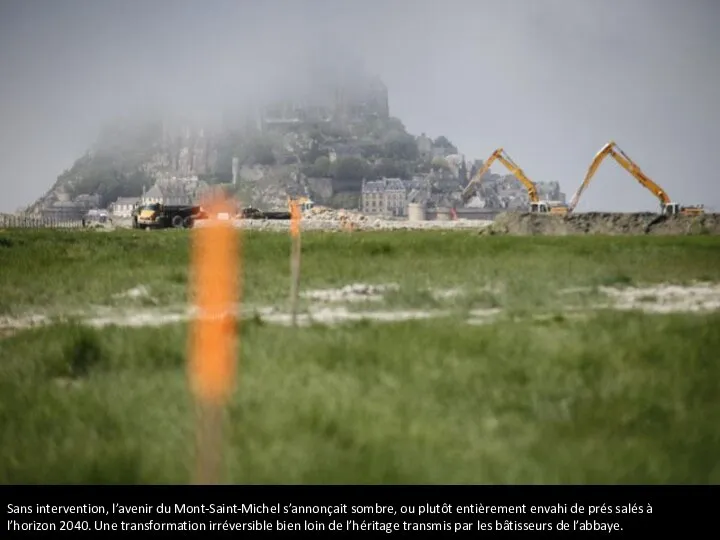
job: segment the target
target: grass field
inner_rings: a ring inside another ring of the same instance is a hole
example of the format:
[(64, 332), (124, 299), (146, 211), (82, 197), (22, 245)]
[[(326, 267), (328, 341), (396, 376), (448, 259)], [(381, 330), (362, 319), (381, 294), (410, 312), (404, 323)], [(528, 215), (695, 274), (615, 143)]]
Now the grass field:
[[(598, 286), (630, 287), (656, 283), (720, 282), (720, 240), (716, 237), (482, 237), (469, 232), (407, 232), (385, 233), (307, 233), (303, 238), (303, 288), (333, 287), (355, 282), (398, 284), (400, 288), (381, 302), (383, 309), (448, 309), (448, 315), (436, 319), (387, 323), (363, 321), (336, 326), (282, 327), (254, 316), (242, 322), (240, 383), (226, 416), (226, 468), (230, 483), (720, 483), (719, 313), (649, 313), (590, 308), (601, 296)], [(0, 483), (186, 483), (193, 463), (194, 419), (186, 381), (186, 323), (144, 328), (88, 328), (73, 320), (0, 334)], [(153, 310), (187, 302), (189, 236), (187, 231), (115, 232), (0, 231), (0, 315), (8, 317), (113, 309)], [(244, 236), (244, 299), (249, 306), (287, 305), (289, 279), (288, 236), (258, 231)], [(503, 313), (485, 325), (467, 325), (472, 309), (493, 307)], [(125, 300), (114, 296), (142, 284), (151, 296)], [(464, 287), (461, 297), (436, 298), (433, 289)], [(580, 287), (580, 292), (560, 295), (559, 290)]]

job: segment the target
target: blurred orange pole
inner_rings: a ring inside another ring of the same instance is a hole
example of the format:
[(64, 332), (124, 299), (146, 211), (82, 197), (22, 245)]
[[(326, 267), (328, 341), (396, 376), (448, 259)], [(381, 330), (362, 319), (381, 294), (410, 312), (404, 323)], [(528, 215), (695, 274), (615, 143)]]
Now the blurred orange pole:
[(291, 204), (291, 219), (290, 230), (292, 239), (291, 260), (291, 280), (290, 295), (292, 319), (293, 326), (297, 326), (297, 310), (300, 274), (301, 245), (300, 228), (301, 214), (298, 202), (294, 201)]
[(220, 481), (222, 464), (222, 423), (224, 407), (234, 388), (238, 348), (237, 313), (241, 288), (238, 239), (232, 220), (218, 220), (218, 213), (231, 212), (232, 206), (227, 199), (215, 196), (202, 205), (209, 215), (193, 229), (191, 287), (197, 313), (192, 325), (189, 348), (189, 371), (190, 383), (197, 405), (197, 428), (196, 467), (194, 484), (216, 484)]

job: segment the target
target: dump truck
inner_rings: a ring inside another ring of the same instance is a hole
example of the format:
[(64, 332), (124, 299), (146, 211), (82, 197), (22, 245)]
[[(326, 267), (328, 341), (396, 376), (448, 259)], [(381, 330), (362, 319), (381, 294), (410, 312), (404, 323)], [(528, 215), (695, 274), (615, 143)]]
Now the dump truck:
[(677, 215), (696, 216), (705, 214), (704, 205), (683, 206), (672, 201), (667, 192), (646, 175), (640, 168), (614, 141), (610, 141), (595, 155), (589, 167), (584, 180), (574, 195), (569, 205), (568, 213), (572, 215), (579, 201), (581, 196), (590, 183), (598, 168), (605, 158), (610, 156), (623, 168), (628, 172), (645, 188), (657, 197), (660, 203), (660, 214), (665, 215)]
[(497, 148), (485, 162), (482, 167), (473, 177), (463, 191), (461, 196), (463, 203), (466, 203), (471, 197), (487, 171), (495, 160), (498, 160), (520, 181), (527, 191), (529, 199), (529, 206), (528, 210), (533, 213), (553, 214), (564, 215), (567, 213), (567, 205), (560, 201), (544, 201), (539, 198), (537, 187), (533, 181), (529, 179), (522, 169), (516, 164), (503, 148)]
[(192, 228), (196, 220), (205, 218), (208, 216), (200, 206), (192, 205), (166, 205), (159, 203), (153, 203), (141, 206), (137, 210), (137, 214), (134, 218), (133, 226), (142, 229), (184, 228)]

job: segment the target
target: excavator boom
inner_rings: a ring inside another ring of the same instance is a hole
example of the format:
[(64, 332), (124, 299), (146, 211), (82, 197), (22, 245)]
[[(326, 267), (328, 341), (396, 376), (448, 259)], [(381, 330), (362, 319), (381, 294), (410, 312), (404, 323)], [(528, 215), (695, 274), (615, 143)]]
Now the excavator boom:
[(510, 156), (505, 153), (498, 156), (498, 158), (506, 167), (523, 185), (526, 188), (531, 204), (539, 201), (537, 189), (534, 183), (525, 175), (524, 171), (517, 166)]
[(495, 160), (499, 160), (523, 185), (526, 189), (531, 203), (537, 203), (539, 199), (536, 186), (525, 174), (505, 151), (503, 148), (497, 148), (486, 161), (481, 168), (473, 177), (463, 191), (462, 196), (463, 202), (467, 202), (473, 192), (475, 185), (480, 183), (482, 178)]
[(479, 184), (482, 178), (487, 172), (492, 164), (503, 151), (503, 149), (499, 148), (493, 152), (489, 158), (484, 162), (482, 167), (477, 171), (463, 191), (461, 195), (463, 203), (466, 203), (470, 198), (476, 185)]
[(673, 205), (670, 198), (662, 188), (647, 176), (633, 160), (624, 152), (620, 149), (614, 141), (610, 141), (596, 154), (591, 163), (584, 179), (582, 183), (574, 195), (569, 205), (568, 213), (572, 213), (577, 205), (582, 194), (589, 185), (592, 179), (600, 165), (607, 156), (612, 156), (615, 161), (627, 171), (644, 187), (654, 194), (660, 201), (663, 208)]
[(612, 157), (624, 168), (634, 176), (639, 183), (649, 190), (660, 200), (662, 204), (668, 204), (672, 201), (665, 191), (647, 176), (643, 172), (635, 163), (631, 158), (615, 145), (612, 149), (611, 152)]
[(589, 185), (600, 164), (610, 153), (610, 151), (614, 143), (610, 142), (605, 145), (602, 148), (594, 157), (590, 165), (583, 181), (573, 196), (569, 205), (568, 206), (568, 213), (572, 213), (577, 205), (582, 194)]

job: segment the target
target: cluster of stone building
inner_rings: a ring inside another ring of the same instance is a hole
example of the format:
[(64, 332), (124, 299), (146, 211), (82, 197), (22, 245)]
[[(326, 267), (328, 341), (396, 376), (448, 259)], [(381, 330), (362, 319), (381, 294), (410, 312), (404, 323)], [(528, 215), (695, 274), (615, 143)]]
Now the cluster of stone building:
[[(364, 214), (388, 217), (407, 217), (409, 204), (416, 204), (428, 209), (444, 207), (495, 210), (520, 210), (528, 207), (529, 201), (526, 189), (512, 176), (489, 175), (490, 179), (484, 180), (477, 192), (466, 204), (462, 203), (461, 195), (465, 185), (461, 184), (462, 180), (451, 175), (432, 173), (428, 175), (416, 177), (411, 180), (404, 180), (397, 178), (386, 178), (370, 181), (363, 181), (361, 193), (361, 210)], [(560, 185), (556, 182), (536, 183), (541, 199), (561, 202), (565, 202), (566, 195), (560, 191)]]
[(56, 193), (56, 199), (52, 204), (42, 207), (38, 212), (42, 217), (60, 220), (77, 220), (81, 219), (92, 211), (96, 211), (100, 208), (102, 197), (97, 194), (82, 194), (72, 199), (68, 193), (64, 190)]
[(203, 195), (209, 187), (206, 182), (199, 180), (197, 175), (186, 177), (160, 176), (154, 185), (137, 197), (119, 197), (103, 209), (101, 204), (102, 200), (100, 195), (94, 194), (87, 194), (79, 195), (72, 200), (64, 191), (57, 195), (58, 200), (41, 210), (43, 217), (65, 220), (76, 220), (85, 219), (102, 221), (107, 218), (127, 218), (131, 217), (133, 210), (142, 204), (160, 203), (170, 205), (181, 205), (198, 204)]
[(120, 197), (110, 205), (109, 209), (112, 216), (120, 218), (131, 217), (133, 210), (139, 205), (158, 203), (166, 205), (184, 205), (199, 204), (202, 197), (210, 187), (206, 182), (199, 180), (197, 176), (189, 177), (162, 177), (148, 190), (143, 192), (140, 197)]
[[(426, 163), (443, 162), (441, 167), (434, 166), (430, 173), (407, 180), (396, 178), (363, 181), (360, 194), (360, 209), (364, 214), (391, 217), (407, 217), (409, 203), (431, 208), (467, 206), (473, 208), (504, 209), (520, 208), (527, 205), (527, 192), (514, 177), (488, 173), (471, 201), (463, 205), (460, 197), (472, 169), (449, 143), (440, 144), (423, 133), (416, 140), (419, 158)], [(155, 183), (138, 197), (120, 197), (107, 207), (110, 217), (129, 218), (137, 205), (156, 202), (173, 205), (197, 204), (209, 185), (198, 178), (218, 171), (218, 141), (214, 134), (202, 129), (192, 129), (167, 122), (162, 125), (162, 141), (153, 157), (142, 166), (144, 171)], [(287, 134), (294, 134), (293, 126), (328, 123), (350, 127), (369, 118), (389, 118), (388, 91), (384, 83), (376, 77), (360, 77), (351, 84), (311, 84), (305, 93), (298, 91), (293, 99), (273, 103), (259, 110), (256, 118), (247, 120), (262, 131), (278, 129)], [(105, 202), (98, 194), (83, 194), (72, 199), (62, 188), (35, 206), (37, 211), (48, 217), (63, 219), (78, 219), (90, 215), (100, 215)], [(232, 183), (239, 179), (262, 180), (265, 171), (243, 165), (238, 158), (232, 158)], [(332, 197), (335, 187), (328, 177), (303, 178), (304, 185), (326, 199)], [(351, 157), (361, 157), (360, 148), (347, 143), (338, 143), (326, 148), (330, 161)], [(557, 183), (537, 184), (545, 199), (565, 200)], [(357, 193), (356, 183), (352, 189)]]

